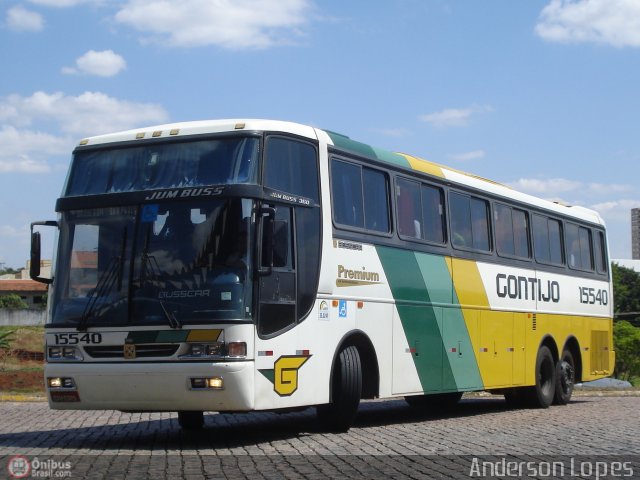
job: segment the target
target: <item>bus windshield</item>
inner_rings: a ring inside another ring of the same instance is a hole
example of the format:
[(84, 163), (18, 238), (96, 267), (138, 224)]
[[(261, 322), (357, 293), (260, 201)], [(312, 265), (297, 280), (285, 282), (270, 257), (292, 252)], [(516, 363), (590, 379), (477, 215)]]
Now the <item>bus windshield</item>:
[(259, 137), (232, 137), (227, 138), (161, 143), (151, 145), (145, 144), (115, 148), (103, 148), (75, 151), (73, 164), (64, 196), (91, 195), (168, 188), (174, 188), (211, 185), (257, 183), (259, 147)]
[(62, 215), (56, 282), (51, 320), (53, 324), (73, 324), (81, 328), (93, 325), (162, 324), (178, 327), (185, 323), (212, 320), (245, 320), (251, 318), (251, 264), (249, 242), (253, 229), (252, 216), (253, 200), (237, 198), (219, 198), (214, 200), (177, 201), (154, 204), (68, 211)]

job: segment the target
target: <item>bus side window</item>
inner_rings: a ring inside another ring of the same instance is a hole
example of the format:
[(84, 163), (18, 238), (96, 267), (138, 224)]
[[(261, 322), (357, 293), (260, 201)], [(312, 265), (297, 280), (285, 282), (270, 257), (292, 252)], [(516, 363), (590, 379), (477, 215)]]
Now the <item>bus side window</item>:
[(533, 214), (533, 221), (534, 247), (536, 260), (542, 263), (560, 265), (564, 264), (562, 229), (560, 221), (543, 216)]
[(363, 186), (365, 217), (365, 229), (384, 233), (390, 232), (389, 211), (389, 191), (387, 177), (383, 172), (366, 168), (363, 168)]
[(274, 221), (273, 248), (273, 267), (278, 268), (293, 269), (292, 252), (291, 209), (287, 207), (279, 206), (276, 209), (276, 213)]
[(494, 209), (495, 231), (495, 237), (497, 252), (501, 255), (515, 255), (515, 251), (512, 209), (504, 205), (496, 204)]
[(494, 209), (495, 231), (495, 241), (498, 254), (526, 258), (530, 258), (529, 232), (529, 221), (528, 212), (500, 204), (496, 204)]
[(597, 272), (603, 274), (608, 272), (608, 265), (606, 252), (605, 237), (603, 232), (597, 231), (595, 233), (594, 250), (594, 254)]
[(340, 224), (360, 228), (364, 228), (364, 214), (362, 190), (361, 171), (359, 166), (334, 159), (332, 162), (332, 180), (333, 208), (334, 220)]
[(422, 195), (423, 229), (423, 238), (428, 241), (436, 243), (445, 243), (444, 210), (444, 197), (442, 189), (426, 185), (422, 185), (421, 191)]
[(403, 179), (398, 178), (396, 187), (398, 216), (398, 229), (400, 236), (421, 239), (422, 235), (420, 193), (420, 188), (418, 183)]
[(451, 228), (451, 239), (454, 247), (471, 248), (472, 244), (471, 223), (471, 218), (469, 197), (451, 191), (449, 203)]
[(488, 213), (488, 202), (481, 199), (454, 192), (450, 193), (450, 209), (452, 237), (452, 242), (454, 247), (471, 249), (485, 251), (490, 251), (490, 239)]

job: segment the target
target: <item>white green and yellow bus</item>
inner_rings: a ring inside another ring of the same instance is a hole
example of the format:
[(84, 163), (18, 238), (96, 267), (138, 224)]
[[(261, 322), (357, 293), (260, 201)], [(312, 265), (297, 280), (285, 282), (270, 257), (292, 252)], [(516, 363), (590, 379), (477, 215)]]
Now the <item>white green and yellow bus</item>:
[[(181, 426), (194, 429), (203, 425), (203, 412), (270, 410), (315, 406), (327, 425), (344, 430), (353, 423), (361, 399), (404, 397), (410, 405), (428, 409), (458, 402), (463, 392), (482, 391), (504, 394), (509, 403), (542, 407), (569, 402), (574, 384), (611, 375), (614, 364), (612, 340), (612, 293), (605, 225), (597, 212), (545, 201), (484, 179), (407, 155), (384, 151), (329, 131), (288, 122), (246, 119), (170, 124), (83, 139), (74, 151), (66, 183), (56, 206), (57, 220), (32, 224), (32, 278), (50, 283), (46, 336), (46, 382), (49, 405), (55, 409), (116, 409), (126, 411), (177, 411)], [(53, 278), (40, 278), (40, 233), (47, 226), (57, 230)]]

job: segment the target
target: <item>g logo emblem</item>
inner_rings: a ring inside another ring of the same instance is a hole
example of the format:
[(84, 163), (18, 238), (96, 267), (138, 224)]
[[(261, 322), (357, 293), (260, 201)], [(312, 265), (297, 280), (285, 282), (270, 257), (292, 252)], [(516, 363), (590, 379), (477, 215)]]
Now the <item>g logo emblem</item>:
[(290, 396), (298, 389), (298, 371), (307, 360), (309, 360), (310, 356), (281, 356), (274, 364), (275, 375), (274, 376), (274, 390), (281, 396)]

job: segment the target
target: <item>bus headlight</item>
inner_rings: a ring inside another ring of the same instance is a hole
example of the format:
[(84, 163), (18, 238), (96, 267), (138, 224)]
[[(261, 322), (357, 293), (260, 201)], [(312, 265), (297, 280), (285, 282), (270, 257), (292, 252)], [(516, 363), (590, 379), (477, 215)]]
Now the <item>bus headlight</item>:
[(77, 347), (64, 346), (66, 347), (57, 346), (53, 346), (47, 348), (47, 354), (48, 360), (59, 361), (78, 361), (83, 360), (83, 355)]
[(48, 377), (47, 380), (48, 387), (51, 389), (65, 388), (68, 389), (74, 389), (76, 386), (73, 378), (67, 377), (63, 378), (59, 377)]
[(180, 358), (190, 359), (197, 358), (220, 357), (224, 356), (225, 350), (224, 343), (220, 342), (214, 342), (210, 343), (197, 343), (189, 344), (186, 354), (180, 356)]

